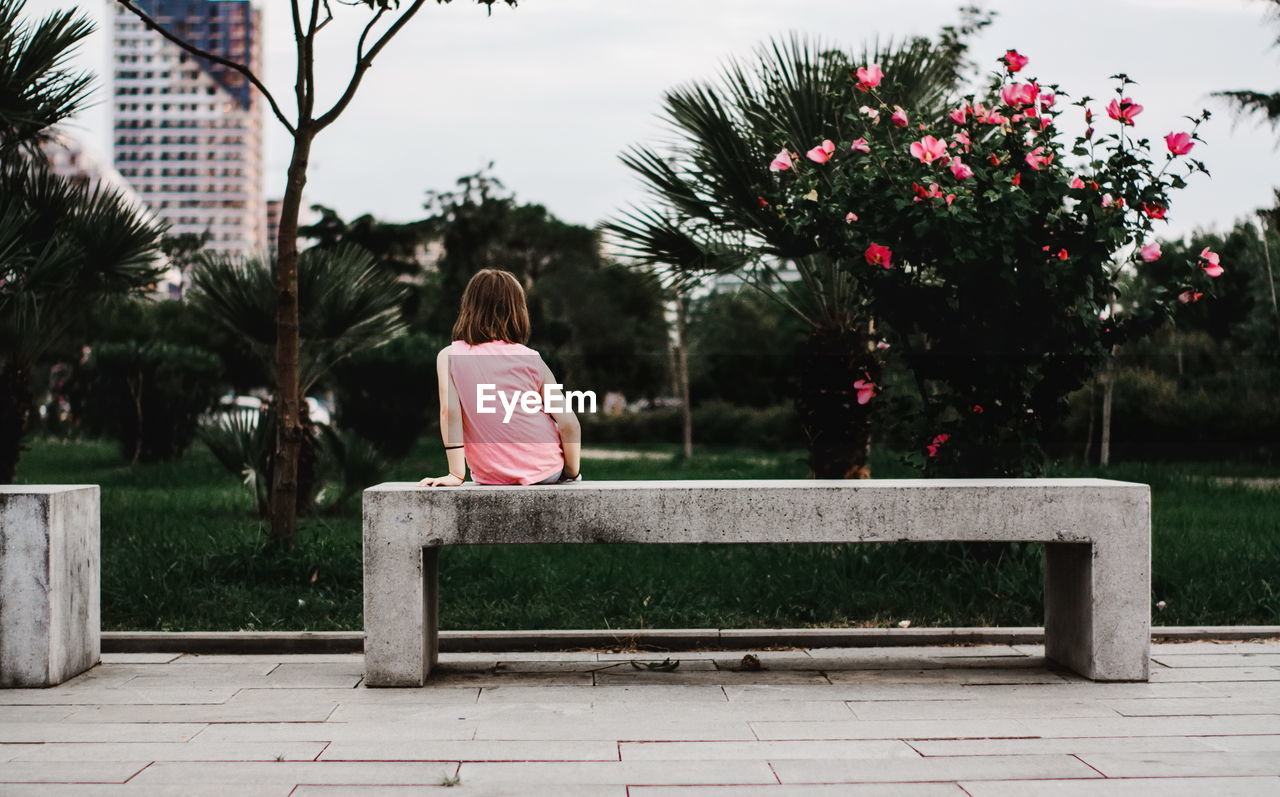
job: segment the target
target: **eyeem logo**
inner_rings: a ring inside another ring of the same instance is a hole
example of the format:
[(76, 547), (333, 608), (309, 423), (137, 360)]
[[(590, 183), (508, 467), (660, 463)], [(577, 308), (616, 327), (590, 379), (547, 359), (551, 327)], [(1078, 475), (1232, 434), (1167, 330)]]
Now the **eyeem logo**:
[(584, 413), (596, 413), (597, 399), (594, 391), (564, 391), (561, 384), (545, 384), (541, 393), (537, 391), (515, 391), (505, 392), (497, 389), (495, 384), (476, 384), (476, 412), (482, 414), (496, 414), (500, 409), (492, 402), (499, 401), (504, 412), (503, 423), (509, 423), (517, 408), (528, 414), (540, 412), (555, 413), (567, 412)]

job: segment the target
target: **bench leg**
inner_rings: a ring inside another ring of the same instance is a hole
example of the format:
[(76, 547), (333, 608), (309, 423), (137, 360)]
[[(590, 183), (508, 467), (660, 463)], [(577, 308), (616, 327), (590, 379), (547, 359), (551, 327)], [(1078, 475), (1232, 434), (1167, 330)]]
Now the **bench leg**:
[(396, 545), (372, 551), (365, 549), (364, 625), (365, 685), (389, 687), (422, 686), (438, 659), (438, 547), (402, 549)]
[(1091, 543), (1047, 543), (1045, 547), (1045, 641), (1046, 657), (1089, 679), (1099, 681), (1148, 681), (1150, 636), (1150, 549), (1144, 545), (1123, 549), (1115, 545), (1105, 549)]

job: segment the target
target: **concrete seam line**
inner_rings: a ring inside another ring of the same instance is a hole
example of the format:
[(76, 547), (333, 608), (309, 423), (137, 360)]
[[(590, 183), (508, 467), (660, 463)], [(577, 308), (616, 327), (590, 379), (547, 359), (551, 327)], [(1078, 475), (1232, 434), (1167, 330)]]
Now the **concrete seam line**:
[[(512, 631), (440, 631), (442, 652), (511, 652), (617, 648), (658, 651), (759, 648), (870, 647), (900, 647), (930, 645), (1039, 644), (1044, 640), (1042, 627), (924, 628), (898, 629), (863, 628), (763, 629), (653, 629), (615, 630), (591, 629)], [(160, 632), (102, 631), (103, 653), (150, 652), (287, 654), (292, 653), (357, 653), (363, 650), (363, 633), (354, 631), (320, 632)], [(1280, 626), (1153, 626), (1152, 638), (1155, 642), (1268, 639), (1280, 639)]]

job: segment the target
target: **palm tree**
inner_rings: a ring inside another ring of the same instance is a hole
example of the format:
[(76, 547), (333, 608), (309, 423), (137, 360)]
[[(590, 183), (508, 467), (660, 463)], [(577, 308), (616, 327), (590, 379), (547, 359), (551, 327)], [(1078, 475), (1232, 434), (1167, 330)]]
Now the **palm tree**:
[(604, 225), (624, 253), (684, 286), (715, 275), (732, 274), (784, 305), (809, 327), (809, 340), (798, 358), (800, 382), (797, 406), (808, 441), (810, 469), (819, 478), (867, 477), (871, 427), (869, 408), (856, 403), (853, 383), (860, 378), (879, 379), (872, 343), (874, 328), (865, 297), (851, 276), (820, 245), (795, 233), (771, 206), (772, 183), (766, 166), (781, 147), (800, 152), (846, 127), (852, 68), (877, 62), (891, 78), (879, 88), (887, 101), (940, 117), (968, 67), (967, 38), (990, 22), (990, 15), (968, 7), (960, 26), (944, 28), (938, 39), (915, 37), (898, 44), (871, 45), (854, 55), (796, 35), (761, 46), (751, 60), (729, 60), (717, 80), (678, 87), (666, 93), (662, 116), (673, 136), (665, 147), (635, 146), (621, 156), (624, 163), (641, 177), (654, 201), (650, 207), (632, 209)]
[[(1280, 91), (1238, 90), (1216, 92), (1214, 96), (1227, 100), (1241, 116), (1256, 118), (1269, 124), (1273, 129), (1280, 130)], [(1280, 23), (1280, 0), (1261, 0), (1269, 6), (1268, 15), (1273, 23)], [(1280, 33), (1278, 33), (1275, 46), (1280, 46)]]
[(31, 376), (39, 358), (72, 327), (85, 308), (154, 283), (159, 274), (155, 264), (161, 232), (142, 208), (135, 207), (117, 190), (72, 183), (49, 172), (40, 148), (53, 126), (83, 108), (92, 90), (92, 75), (67, 69), (67, 59), (94, 27), (85, 17), (70, 11), (56, 12), (32, 25), (21, 20), (25, 0), (0, 0), (0, 483), (12, 482), (21, 452), (21, 441), (32, 414)]
[[(300, 316), (298, 373), (303, 397), (337, 363), (355, 353), (379, 346), (402, 334), (406, 327), (400, 310), (408, 289), (367, 251), (353, 244), (340, 244), (332, 249), (311, 248), (300, 255), (298, 267), (299, 307)], [(235, 257), (207, 255), (193, 272), (190, 302), (194, 310), (245, 340), (269, 371), (274, 361), (277, 328), (275, 322), (276, 264)], [(264, 515), (277, 459), (274, 443), (279, 416), (278, 403), (260, 418), (228, 417), (201, 432), (201, 437), (225, 467), (253, 482), (261, 511)], [(314, 508), (326, 456), (334, 453), (308, 418), (303, 404), (304, 441), (297, 470), (296, 509), (304, 514)], [(296, 537), (275, 538), (285, 547), (296, 544)], [(349, 440), (342, 450), (352, 449)]]

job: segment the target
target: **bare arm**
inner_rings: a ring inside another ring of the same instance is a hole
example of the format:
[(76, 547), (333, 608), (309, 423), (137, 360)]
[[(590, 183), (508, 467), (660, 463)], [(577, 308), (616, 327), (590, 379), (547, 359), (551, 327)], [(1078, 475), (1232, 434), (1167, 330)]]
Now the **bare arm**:
[[(555, 422), (561, 443), (565, 466), (563, 474), (564, 478), (574, 478), (580, 475), (581, 457), (581, 428), (580, 423), (575, 414), (566, 407), (563, 412), (549, 413)], [(542, 367), (543, 371), (542, 378), (544, 390), (546, 386), (557, 384), (556, 380), (548, 367), (543, 363)]]
[(449, 473), (445, 476), (424, 478), (419, 482), (419, 486), (457, 486), (462, 484), (466, 475), (465, 449), (460, 447), (463, 443), (461, 406), (457, 391), (451, 389), (448, 348), (438, 354), (436, 363), (440, 412), (440, 427), (442, 442), (446, 449)]

